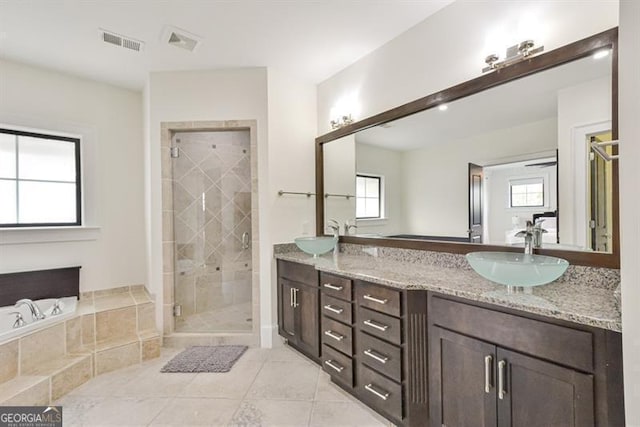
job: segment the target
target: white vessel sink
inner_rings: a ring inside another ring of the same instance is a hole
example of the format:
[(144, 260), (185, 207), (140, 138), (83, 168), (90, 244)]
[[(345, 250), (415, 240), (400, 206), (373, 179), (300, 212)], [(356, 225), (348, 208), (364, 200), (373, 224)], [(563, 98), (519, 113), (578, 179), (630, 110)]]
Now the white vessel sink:
[(566, 270), (569, 265), (568, 261), (558, 258), (540, 255), (527, 255), (522, 253), (500, 252), (474, 252), (466, 255), (467, 260), (473, 269), (484, 278), (503, 285), (519, 287), (529, 287), (547, 284), (559, 278)]

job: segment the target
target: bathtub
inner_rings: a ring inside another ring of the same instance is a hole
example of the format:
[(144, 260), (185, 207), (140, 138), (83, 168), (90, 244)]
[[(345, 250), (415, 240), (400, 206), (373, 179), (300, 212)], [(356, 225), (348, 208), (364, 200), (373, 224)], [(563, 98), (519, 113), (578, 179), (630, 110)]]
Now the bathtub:
[[(62, 302), (60, 306), (63, 312), (55, 316), (50, 314), (54, 303), (57, 299), (45, 299), (34, 301), (46, 316), (46, 319), (34, 321), (28, 306), (24, 305), (18, 308), (11, 306), (0, 307), (0, 343), (16, 337), (24, 335), (46, 327), (65, 319), (72, 317), (75, 313), (77, 305), (77, 296), (60, 298)], [(26, 324), (18, 328), (12, 328), (16, 318), (16, 314), (10, 314), (17, 311), (21, 313)]]

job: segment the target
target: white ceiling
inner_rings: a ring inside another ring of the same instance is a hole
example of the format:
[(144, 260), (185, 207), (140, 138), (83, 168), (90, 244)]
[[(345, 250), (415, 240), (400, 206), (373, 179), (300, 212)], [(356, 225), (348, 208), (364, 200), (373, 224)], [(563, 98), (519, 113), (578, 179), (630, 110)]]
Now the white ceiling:
[[(400, 34), (451, 2), (444, 0), (199, 0), (0, 0), (0, 57), (55, 69), (135, 89), (142, 88), (149, 71), (160, 71), (265, 66), (281, 69), (310, 82), (319, 83)], [(162, 43), (164, 25), (173, 25), (204, 38), (200, 47), (193, 53)], [(104, 43), (99, 37), (98, 27), (146, 42), (144, 52), (138, 53)]]
[(595, 59), (591, 56), (496, 87), (450, 103), (446, 112), (433, 108), (389, 123), (388, 127), (378, 126), (356, 133), (356, 142), (399, 151), (419, 149), (498, 130), (510, 128), (550, 118), (557, 117), (557, 95), (559, 90), (607, 76), (611, 76), (612, 63), (610, 55), (605, 58)]

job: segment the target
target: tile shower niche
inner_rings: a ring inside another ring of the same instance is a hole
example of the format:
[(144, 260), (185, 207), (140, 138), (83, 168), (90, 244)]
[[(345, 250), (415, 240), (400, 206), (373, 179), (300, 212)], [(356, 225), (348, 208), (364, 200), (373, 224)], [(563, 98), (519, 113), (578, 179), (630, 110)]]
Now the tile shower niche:
[(172, 154), (175, 260), (174, 295), (177, 308), (175, 327), (176, 332), (250, 332), (252, 328), (252, 291), (251, 180), (250, 135), (248, 130), (232, 130), (234, 131), (176, 132), (171, 140)]

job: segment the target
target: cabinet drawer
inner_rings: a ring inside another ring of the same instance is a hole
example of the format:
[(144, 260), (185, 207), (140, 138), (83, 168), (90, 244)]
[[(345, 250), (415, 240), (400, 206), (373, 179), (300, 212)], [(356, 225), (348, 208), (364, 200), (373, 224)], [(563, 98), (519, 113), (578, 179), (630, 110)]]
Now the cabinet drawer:
[(352, 304), (348, 302), (332, 297), (323, 293), (321, 297), (321, 311), (322, 315), (338, 320), (346, 324), (351, 325), (352, 323)]
[(323, 292), (334, 297), (348, 301), (351, 301), (352, 280), (346, 278), (323, 272), (320, 272), (320, 282)]
[(358, 394), (367, 404), (399, 420), (402, 420), (402, 386), (390, 380), (361, 364), (358, 364), (358, 385), (357, 383)]
[(322, 321), (321, 337), (323, 344), (327, 344), (332, 347), (344, 353), (349, 356), (353, 355), (352, 336), (352, 328), (343, 324), (323, 316)]
[(593, 372), (593, 333), (532, 319), (443, 298), (433, 295), (431, 299), (430, 312), (431, 323), (458, 332), (517, 351), (589, 372)]
[(400, 345), (402, 341), (401, 334), (401, 320), (363, 307), (358, 307), (358, 314), (357, 319), (358, 325), (358, 329), (395, 344)]
[(310, 265), (300, 264), (282, 260), (278, 260), (278, 276), (294, 281), (312, 286), (318, 286), (318, 274), (314, 267)]
[(366, 365), (400, 383), (402, 379), (401, 366), (402, 368), (402, 352), (401, 348), (378, 339), (360, 331), (358, 331), (356, 342), (356, 353), (359, 360)]
[(357, 282), (356, 287), (356, 301), (358, 305), (398, 317), (401, 315), (400, 303), (401, 297), (401, 292), (396, 290), (364, 282)]
[(335, 379), (337, 379), (341, 382), (350, 387), (353, 387), (353, 370), (352, 359), (337, 351), (325, 344), (322, 347), (322, 368)]

